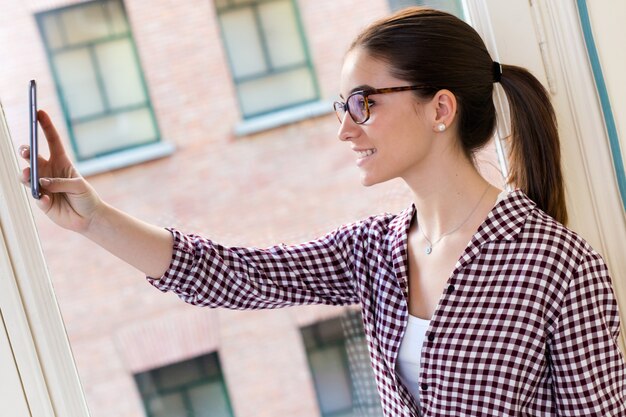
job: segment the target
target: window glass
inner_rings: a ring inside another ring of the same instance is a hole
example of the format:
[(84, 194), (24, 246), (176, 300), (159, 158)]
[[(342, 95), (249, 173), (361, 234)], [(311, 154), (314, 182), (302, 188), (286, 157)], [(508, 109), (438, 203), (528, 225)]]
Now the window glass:
[(60, 15), (62, 24), (65, 32), (67, 41), (69, 45), (78, 44), (96, 40), (109, 35), (109, 26), (105, 17), (104, 10), (100, 2), (96, 2), (85, 5), (81, 7), (76, 7), (68, 10)]
[(53, 63), (60, 82), (63, 88), (63, 96), (70, 118), (75, 119), (103, 112), (105, 108), (100, 91), (91, 53), (89, 49), (83, 48), (59, 53), (54, 56)]
[(240, 101), (244, 114), (257, 114), (265, 112), (271, 109), (278, 109), (287, 107), (296, 104), (308, 101), (315, 97), (315, 86), (312, 74), (307, 67), (295, 70), (268, 76), (251, 81), (243, 82), (238, 86)]
[(64, 43), (63, 38), (60, 27), (58, 21), (57, 16), (53, 15), (49, 15), (42, 19), (41, 24), (45, 39), (48, 45), (52, 48), (58, 48), (62, 47)]
[(117, 1), (113, 1), (106, 3), (106, 12), (109, 18), (109, 23), (112, 33), (113, 34), (117, 34), (124, 33), (128, 31), (128, 27), (125, 14), (121, 2)]
[(267, 69), (259, 35), (259, 30), (252, 9), (238, 9), (222, 14), (221, 19), (223, 30), (224, 41), (228, 50), (233, 74), (236, 78), (240, 78), (265, 72)]
[(320, 407), (323, 413), (332, 413), (348, 409), (352, 410), (352, 403), (350, 382), (347, 367), (343, 358), (342, 346), (334, 346), (321, 349), (310, 354), (309, 358), (313, 372), (314, 381), (320, 401)]
[(462, 0), (389, 0), (391, 11), (401, 10), (400, 9), (411, 6), (425, 6), (440, 10), (445, 11), (463, 19), (464, 13), (463, 14)]
[(142, 144), (153, 142), (157, 134), (151, 112), (147, 109), (140, 109), (132, 111), (117, 113), (107, 116), (97, 118), (76, 124), (74, 128), (76, 136), (82, 139), (76, 143), (79, 152), (83, 157), (88, 158), (104, 153)]
[(221, 383), (212, 383), (193, 388), (189, 390), (189, 395), (190, 401), (194, 410), (194, 417), (230, 417), (231, 415), (230, 408), (226, 399), (226, 394)]
[(303, 46), (298, 32), (298, 28), (293, 4), (289, 1), (274, 1), (259, 5), (259, 13), (268, 47), (268, 52), (270, 57), (272, 68), (281, 67), (306, 62)]
[[(98, 65), (102, 74), (102, 79), (107, 100), (110, 108), (113, 109), (145, 103), (146, 99), (137, 60), (133, 50), (132, 45), (129, 39), (125, 38), (118, 40), (104, 43), (96, 46), (95, 51), (97, 58)], [(123, 72), (124, 76), (118, 76)]]
[(178, 393), (174, 394), (164, 395), (157, 398), (154, 398), (147, 401), (147, 410), (150, 417), (188, 417), (182, 395)]

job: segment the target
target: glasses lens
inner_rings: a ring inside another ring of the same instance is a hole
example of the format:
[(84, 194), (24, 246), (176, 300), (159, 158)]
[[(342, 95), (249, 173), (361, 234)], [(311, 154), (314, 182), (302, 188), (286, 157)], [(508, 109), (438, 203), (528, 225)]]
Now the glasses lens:
[(355, 123), (363, 123), (367, 118), (368, 109), (363, 94), (358, 93), (350, 96), (347, 103), (349, 111)]
[(334, 109), (338, 119), (341, 124), (345, 115), (345, 104), (337, 101), (338, 102), (334, 102)]

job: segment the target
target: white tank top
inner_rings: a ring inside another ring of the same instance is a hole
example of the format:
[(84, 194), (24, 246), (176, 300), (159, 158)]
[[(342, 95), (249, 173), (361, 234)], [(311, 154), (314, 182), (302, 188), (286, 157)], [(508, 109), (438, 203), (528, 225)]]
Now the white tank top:
[[(422, 319), (409, 314), (408, 324), (403, 338), (400, 345), (396, 366), (396, 372), (403, 383), (408, 389), (415, 399), (418, 405), (420, 404), (419, 397), (419, 379), (421, 356), (421, 351), (427, 330), (430, 324), (430, 320)], [(507, 196), (508, 191), (504, 190), (499, 194), (495, 204), (497, 204)]]

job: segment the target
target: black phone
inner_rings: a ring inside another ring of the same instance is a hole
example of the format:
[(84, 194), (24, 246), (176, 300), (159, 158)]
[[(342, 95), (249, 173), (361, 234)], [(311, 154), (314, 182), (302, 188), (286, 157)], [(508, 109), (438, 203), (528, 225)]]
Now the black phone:
[(41, 197), (39, 181), (38, 164), (38, 134), (37, 111), (37, 97), (36, 84), (35, 80), (31, 80), (29, 87), (29, 102), (30, 124), (30, 177), (31, 191), (32, 195), (35, 199), (39, 199)]

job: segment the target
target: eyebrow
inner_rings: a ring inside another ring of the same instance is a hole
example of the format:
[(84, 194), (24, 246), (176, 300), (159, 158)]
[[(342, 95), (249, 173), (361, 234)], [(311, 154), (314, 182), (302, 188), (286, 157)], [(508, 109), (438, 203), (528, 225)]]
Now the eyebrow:
[[(354, 87), (351, 91), (350, 89), (350, 94), (351, 94), (357, 91), (363, 91), (372, 90), (375, 88), (373, 87), (365, 84)], [(344, 99), (343, 95), (340, 94), (339, 97), (342, 99)]]

